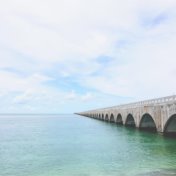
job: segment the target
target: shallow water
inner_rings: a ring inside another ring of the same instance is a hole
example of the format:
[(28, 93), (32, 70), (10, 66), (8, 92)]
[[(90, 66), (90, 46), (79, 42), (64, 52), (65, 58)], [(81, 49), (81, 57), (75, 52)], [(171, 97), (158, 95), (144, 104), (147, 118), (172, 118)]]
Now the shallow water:
[(84, 117), (73, 115), (17, 115), (13, 116), (0, 116), (0, 176), (96, 176), (155, 176), (153, 175), (161, 176), (176, 175), (176, 140), (167, 138), (159, 135), (140, 131)]

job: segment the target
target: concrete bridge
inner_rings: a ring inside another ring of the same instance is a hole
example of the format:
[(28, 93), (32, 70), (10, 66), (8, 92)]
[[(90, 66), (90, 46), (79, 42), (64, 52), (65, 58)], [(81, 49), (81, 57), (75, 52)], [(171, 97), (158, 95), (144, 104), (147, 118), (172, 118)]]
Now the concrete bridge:
[(156, 99), (154, 99), (143, 101), (127, 104), (111, 107), (99, 109), (78, 113), (76, 114), (96, 119), (102, 120), (107, 122), (116, 123), (120, 125), (124, 125), (130, 127), (135, 127), (140, 129), (141, 130), (145, 130), (157, 132), (166, 135), (176, 136), (176, 96), (174, 95), (172, 96), (164, 97)]

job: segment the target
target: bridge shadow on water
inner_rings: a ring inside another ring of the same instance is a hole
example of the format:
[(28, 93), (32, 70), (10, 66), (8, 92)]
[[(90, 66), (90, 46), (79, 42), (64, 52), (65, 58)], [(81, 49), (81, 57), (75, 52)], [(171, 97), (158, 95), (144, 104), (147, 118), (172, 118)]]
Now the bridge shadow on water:
[(162, 136), (164, 138), (176, 139), (176, 132), (174, 133), (163, 133), (165, 134), (158, 133), (156, 127), (150, 127), (136, 128), (135, 125), (124, 125), (121, 123), (117, 124), (119, 123), (105, 121), (101, 121), (99, 122), (105, 123), (105, 124), (113, 127), (124, 128), (125, 131), (130, 131), (132, 133), (136, 133), (140, 132), (141, 135), (149, 135)]
[(135, 175), (137, 176), (176, 176), (176, 169), (160, 169), (162, 170), (148, 172), (139, 174)]
[(146, 135), (150, 135), (152, 134), (157, 136), (158, 134), (156, 128), (151, 127), (150, 129), (150, 127), (146, 128), (136, 128), (135, 125), (124, 125), (120, 123), (118, 124), (119, 123), (110, 122), (100, 121), (102, 122), (109, 126), (114, 127), (112, 128), (117, 128), (123, 130), (125, 132), (129, 132), (133, 134), (134, 132), (134, 134), (138, 133), (142, 135), (144, 134)]
[(139, 131), (149, 133), (156, 133), (157, 135), (157, 129), (152, 127), (151, 128), (149, 127), (145, 128), (139, 128)]
[(163, 136), (167, 138), (176, 139), (176, 132), (171, 132), (173, 133), (165, 133)]

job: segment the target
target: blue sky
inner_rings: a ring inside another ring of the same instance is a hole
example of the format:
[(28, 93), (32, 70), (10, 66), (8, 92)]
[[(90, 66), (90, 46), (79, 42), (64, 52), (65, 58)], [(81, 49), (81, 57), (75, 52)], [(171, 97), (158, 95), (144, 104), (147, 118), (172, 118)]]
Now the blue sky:
[(0, 2), (0, 109), (0, 113), (70, 113), (125, 103), (157, 97), (171, 95), (176, 93), (176, 53), (175, 49), (176, 43), (176, 0), (122, 0), (34, 0), (7, 0)]

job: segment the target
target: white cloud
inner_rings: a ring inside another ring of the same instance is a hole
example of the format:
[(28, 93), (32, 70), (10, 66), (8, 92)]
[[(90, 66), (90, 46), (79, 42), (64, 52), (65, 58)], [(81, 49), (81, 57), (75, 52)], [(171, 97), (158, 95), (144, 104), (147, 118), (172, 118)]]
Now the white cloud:
[(25, 76), (17, 74), (12, 72), (6, 71), (0, 71), (0, 85), (1, 83), (0, 91), (11, 92), (25, 91), (30, 88), (31, 89), (40, 89), (41, 84), (46, 81), (53, 79), (47, 76), (36, 73), (33, 74), (29, 76)]
[(94, 99), (94, 95), (91, 93), (89, 92), (87, 93), (81, 97), (82, 101), (85, 102), (90, 101)]

